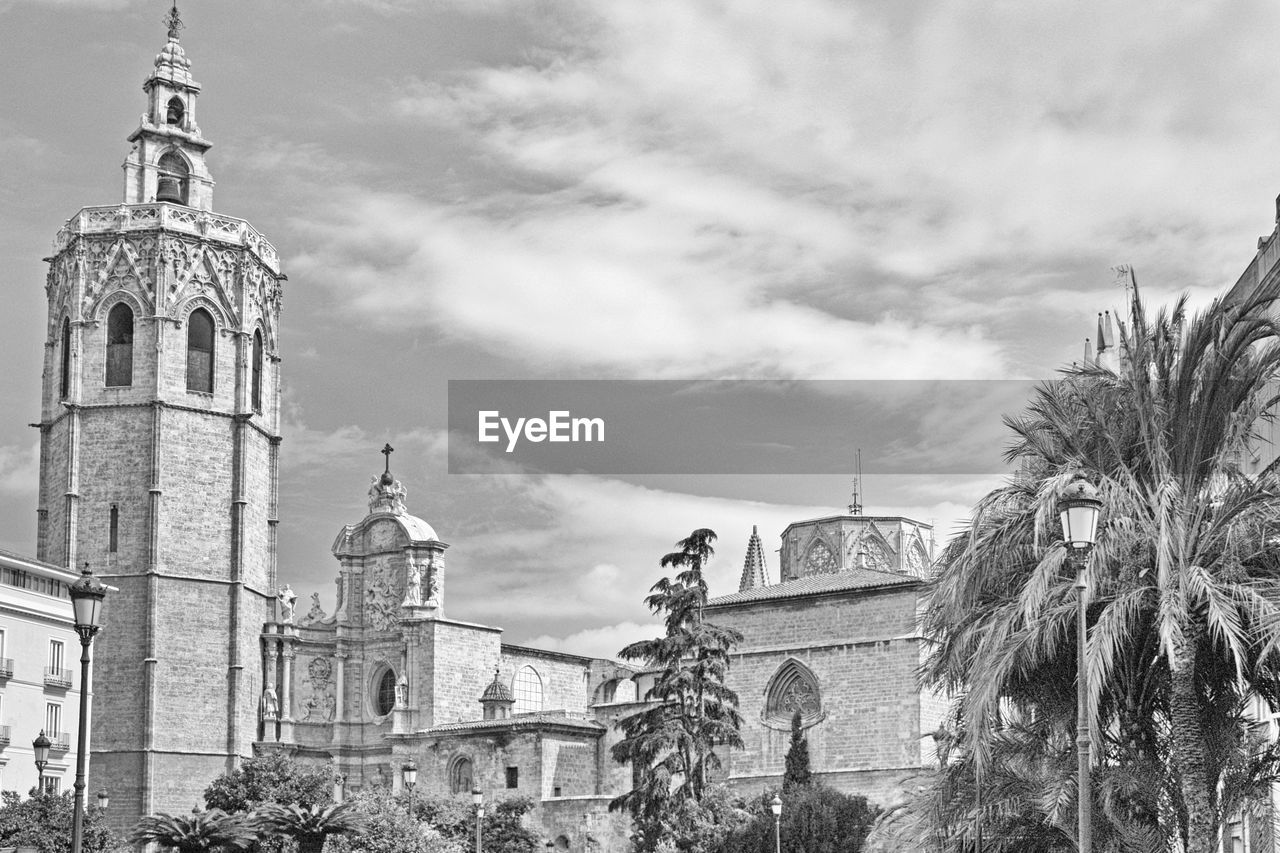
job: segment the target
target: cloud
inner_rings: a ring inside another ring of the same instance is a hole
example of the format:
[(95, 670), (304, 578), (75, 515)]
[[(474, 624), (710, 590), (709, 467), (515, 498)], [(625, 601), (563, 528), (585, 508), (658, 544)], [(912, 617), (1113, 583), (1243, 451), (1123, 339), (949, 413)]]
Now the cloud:
[(1029, 342), (1062, 340), (1056, 312), (1083, 317), (1122, 300), (1106, 268), (1125, 260), (1147, 273), (1154, 302), (1191, 287), (1208, 292), (1227, 283), (1249, 251), (1238, 235), (1255, 226), (1257, 176), (1226, 168), (1224, 161), (1268, 163), (1280, 130), (1259, 125), (1253, 105), (1278, 85), (1248, 62), (1240, 44), (1262, 44), (1252, 15), (1276, 24), (1277, 11), (1256, 2), (1241, 16), (1179, 11), (1154, 28), (1146, 6), (1103, 3), (1107, 14), (1085, 15), (1066, 2), (1001, 9), (944, 1), (925, 15), (913, 5), (831, 2), (703, 4), (658, 0), (644, 4), (564, 4), (524, 17), (532, 41), (520, 60), (465, 66), (427, 78), (408, 78), (371, 106), (432, 166), (440, 146), (467, 152), (432, 182), (402, 173), (398, 192), (384, 181), (342, 188), (312, 223), (300, 271), (328, 286), (369, 322), (434, 328), (541, 369), (633, 376), (996, 377), (1058, 366), (1074, 354)]
[(26, 446), (0, 445), (0, 491), (10, 495), (29, 497), (34, 502), (39, 480), (39, 450), (38, 443)]
[(659, 623), (643, 624), (628, 621), (616, 624), (582, 630), (562, 637), (545, 634), (530, 639), (525, 643), (532, 647), (575, 654), (616, 660), (620, 649), (631, 643), (661, 635), (664, 629)]
[(300, 274), (330, 286), (368, 320), (400, 326), (426, 325), (546, 369), (593, 369), (620, 376), (674, 376), (846, 378), (999, 375), (1002, 368), (996, 348), (973, 329), (949, 330), (895, 316), (842, 317), (768, 292), (785, 263), (763, 259), (780, 247), (768, 234), (753, 248), (734, 248), (740, 236), (712, 225), (712, 219), (686, 218), (667, 207), (604, 211), (585, 205), (547, 206), (499, 221), (481, 211), (447, 209), (401, 195), (351, 192), (328, 211), (327, 222), (310, 225), (318, 249), (293, 261)]

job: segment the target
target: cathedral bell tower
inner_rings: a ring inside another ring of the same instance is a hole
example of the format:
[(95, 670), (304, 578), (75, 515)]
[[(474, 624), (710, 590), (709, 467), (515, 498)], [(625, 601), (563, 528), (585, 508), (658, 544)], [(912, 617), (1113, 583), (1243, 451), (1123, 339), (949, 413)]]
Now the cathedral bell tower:
[(175, 5), (168, 18), (168, 37), (143, 88), (148, 101), (124, 167), (124, 194), (120, 204), (82, 208), (56, 235), (47, 278), (48, 321), (43, 374), (37, 556), (68, 568), (87, 564), (113, 588), (105, 608), (105, 626), (95, 641), (91, 788), (112, 792), (111, 822), (123, 826), (152, 811), (186, 812), (211, 780), (251, 754), (259, 693), (258, 636), (270, 616), (276, 578), (276, 504), (279, 427), (278, 324), (283, 276), (275, 249), (247, 221), (212, 212), (212, 179), (203, 160), (210, 147), (195, 121), (199, 90), (179, 38), (181, 22)]

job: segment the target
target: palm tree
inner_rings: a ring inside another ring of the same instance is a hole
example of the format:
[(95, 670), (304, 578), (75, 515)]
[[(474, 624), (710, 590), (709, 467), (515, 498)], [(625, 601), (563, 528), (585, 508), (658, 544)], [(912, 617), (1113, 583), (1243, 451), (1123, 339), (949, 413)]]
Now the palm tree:
[(251, 820), (215, 809), (202, 812), (195, 808), (190, 816), (174, 816), (162, 813), (144, 817), (138, 822), (128, 838), (135, 845), (154, 843), (162, 848), (184, 853), (207, 853), (211, 851), (237, 851), (247, 849), (258, 840), (258, 834)]
[(1016, 435), (1007, 457), (1022, 463), (1022, 474), (978, 503), (968, 532), (946, 548), (924, 625), (941, 642), (923, 671), (928, 682), (962, 696), (963, 738), (981, 765), (1011, 706), (1068, 729), (1075, 671), (1073, 575), (1056, 526), (1056, 497), (1076, 470), (1088, 471), (1103, 496), (1107, 511), (1090, 571), (1088, 672), (1093, 738), (1099, 763), (1114, 767), (1161, 766), (1165, 771), (1153, 783), (1158, 814), (1147, 816), (1184, 839), (1187, 853), (1211, 853), (1224, 806), (1219, 791), (1242, 735), (1242, 707), (1251, 692), (1272, 695), (1280, 667), (1280, 583), (1271, 528), (1280, 514), (1280, 484), (1273, 466), (1246, 476), (1253, 429), (1272, 404), (1267, 382), (1280, 370), (1280, 332), (1259, 298), (1214, 305), (1190, 319), (1184, 301), (1148, 320), (1134, 282), (1130, 328), (1121, 330), (1122, 366), (1116, 371), (1090, 366), (1068, 370), (1063, 380), (1039, 386), (1023, 417), (1005, 419)]
[(307, 807), (296, 804), (285, 805), (274, 803), (269, 803), (262, 806), (254, 815), (259, 826), (266, 831), (294, 839), (298, 843), (299, 853), (321, 853), (327, 835), (361, 832), (366, 829), (365, 819), (356, 812), (350, 803), (324, 806), (318, 805)]

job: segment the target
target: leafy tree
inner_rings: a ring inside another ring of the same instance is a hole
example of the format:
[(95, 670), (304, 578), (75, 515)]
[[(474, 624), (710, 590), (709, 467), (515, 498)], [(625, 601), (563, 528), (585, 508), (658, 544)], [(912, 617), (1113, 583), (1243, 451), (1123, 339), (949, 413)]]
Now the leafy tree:
[(656, 853), (719, 853), (725, 838), (740, 830), (752, 820), (752, 815), (745, 808), (741, 800), (733, 797), (723, 784), (709, 784), (700, 800), (688, 798), (677, 802), (656, 821), (652, 831), (658, 839), (654, 847)]
[(132, 844), (152, 844), (177, 853), (206, 853), (210, 851), (228, 851), (247, 850), (258, 838), (258, 832), (253, 822), (244, 816), (227, 814), (216, 808), (204, 812), (196, 811), (187, 816), (174, 816), (163, 813), (144, 817), (137, 823), (129, 838)]
[[(526, 797), (508, 797), (486, 805), (482, 830), (485, 850), (500, 853), (538, 853), (542, 847), (542, 839), (523, 825), (523, 818), (533, 807), (533, 801)], [(455, 844), (465, 851), (472, 847), (475, 831), (475, 817), (474, 808), (468, 797), (444, 797), (416, 795), (413, 799), (413, 817), (436, 829), (447, 842)]]
[[(41, 853), (66, 853), (71, 850), (73, 811), (73, 796), (69, 791), (59, 795), (37, 793), (33, 788), (30, 796), (24, 800), (14, 791), (0, 792), (0, 847), (30, 846), (38, 848)], [(90, 806), (86, 811), (83, 823), (82, 848), (85, 853), (105, 853), (119, 843), (106, 824), (103, 811), (96, 806)]]
[(353, 811), (365, 821), (365, 829), (359, 833), (331, 837), (325, 849), (326, 853), (468, 853), (470, 848), (448, 839), (435, 828), (411, 816), (404, 797), (392, 797), (386, 789), (366, 789), (355, 794), (348, 801)]
[(783, 780), (783, 793), (789, 793), (797, 786), (807, 786), (811, 784), (810, 764), (807, 738), (803, 732), (801, 711), (797, 709), (791, 718), (791, 736), (789, 748), (785, 758), (785, 770)]
[[(1259, 297), (1217, 302), (1195, 317), (1188, 316), (1184, 300), (1149, 319), (1134, 283), (1129, 327), (1121, 333), (1122, 364), (1117, 371), (1090, 366), (1068, 370), (1062, 380), (1039, 386), (1023, 417), (1006, 419), (1016, 438), (1007, 455), (1021, 464), (1020, 475), (979, 502), (968, 531), (945, 549), (925, 616), (925, 631), (940, 642), (925, 669), (926, 681), (957, 696), (958, 742), (979, 767), (990, 763), (995, 742), (1008, 728), (1011, 710), (1045, 728), (1025, 744), (1041, 751), (1047, 773), (1057, 746), (1074, 738), (1075, 620), (1074, 572), (1056, 526), (1056, 497), (1075, 472), (1083, 469), (1097, 485), (1105, 504), (1103, 524), (1089, 570), (1087, 674), (1092, 737), (1104, 772), (1093, 792), (1099, 822), (1195, 853), (1213, 852), (1237, 780), (1267, 778), (1267, 755), (1239, 756), (1247, 726), (1243, 711), (1251, 693), (1276, 703), (1280, 660), (1280, 561), (1272, 528), (1280, 509), (1280, 480), (1273, 465), (1250, 477), (1242, 469), (1253, 430), (1273, 400), (1266, 384), (1280, 366), (1280, 332)], [(1064, 781), (1057, 790), (1069, 805), (1073, 788)]]
[(289, 838), (296, 842), (300, 853), (320, 853), (328, 836), (365, 831), (368, 821), (349, 803), (324, 806), (316, 805), (306, 807), (296, 804), (266, 803), (255, 812), (255, 822), (263, 830)]
[(305, 765), (290, 758), (282, 752), (269, 752), (244, 760), (236, 770), (218, 777), (205, 789), (204, 796), (206, 807), (232, 813), (250, 812), (265, 803), (296, 803), (306, 807), (331, 804), (332, 800), (332, 775), (324, 766)]
[(709, 594), (702, 569), (713, 554), (714, 531), (699, 528), (677, 544), (680, 550), (663, 556), (660, 566), (680, 569), (673, 579), (664, 577), (654, 584), (645, 602), (652, 612), (663, 615), (666, 631), (663, 637), (634, 643), (621, 650), (621, 657), (660, 669), (645, 699), (654, 704), (619, 722), (625, 736), (611, 750), (616, 761), (633, 765), (636, 781), (634, 789), (612, 801), (610, 809), (626, 808), (632, 815), (638, 848), (651, 851), (659, 840), (663, 815), (681, 807), (685, 800), (701, 801), (708, 783), (708, 772), (721, 767), (717, 747), (741, 747), (736, 695), (724, 685), (729, 665), (729, 649), (742, 638), (739, 633), (704, 621), (703, 610)]
[[(880, 812), (863, 797), (845, 794), (815, 783), (796, 787), (782, 794), (783, 806), (778, 828), (783, 853), (861, 853), (866, 839)], [(767, 791), (748, 804), (749, 822), (725, 836), (716, 853), (759, 853), (774, 849), (775, 819), (769, 805), (776, 792)]]

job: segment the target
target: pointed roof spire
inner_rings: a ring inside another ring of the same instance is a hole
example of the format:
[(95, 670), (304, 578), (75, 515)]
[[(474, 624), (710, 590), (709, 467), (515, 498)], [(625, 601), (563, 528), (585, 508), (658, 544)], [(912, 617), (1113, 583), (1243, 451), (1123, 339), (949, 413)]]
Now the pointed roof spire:
[(753, 525), (753, 532), (749, 538), (739, 592), (770, 585), (766, 570), (765, 558), (761, 540), (758, 534), (757, 526)]
[(1083, 363), (1086, 368), (1089, 367), (1094, 366), (1096, 362), (1094, 358), (1092, 345), (1090, 339), (1086, 338), (1085, 342)]

